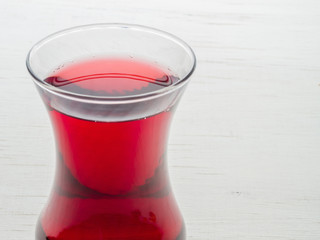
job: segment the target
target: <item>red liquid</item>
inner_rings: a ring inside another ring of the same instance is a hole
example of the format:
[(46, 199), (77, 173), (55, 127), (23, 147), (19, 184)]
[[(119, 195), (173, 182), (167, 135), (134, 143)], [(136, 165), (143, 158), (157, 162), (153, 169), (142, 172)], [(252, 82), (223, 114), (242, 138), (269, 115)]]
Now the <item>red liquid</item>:
[[(127, 240), (185, 240), (183, 220), (175, 201), (169, 184), (166, 162), (166, 147), (170, 121), (172, 116), (172, 109), (155, 115), (140, 119), (120, 122), (99, 122), (81, 119), (66, 115), (50, 106), (50, 102), (45, 100), (53, 124), (56, 140), (58, 160), (54, 187), (47, 205), (40, 217), (37, 229), (36, 240), (114, 240), (118, 239)], [(61, 69), (45, 81), (50, 84), (68, 91), (93, 96), (128, 96), (136, 94), (141, 94), (169, 86), (177, 79), (158, 68), (142, 62), (122, 59), (99, 59), (69, 66)]]

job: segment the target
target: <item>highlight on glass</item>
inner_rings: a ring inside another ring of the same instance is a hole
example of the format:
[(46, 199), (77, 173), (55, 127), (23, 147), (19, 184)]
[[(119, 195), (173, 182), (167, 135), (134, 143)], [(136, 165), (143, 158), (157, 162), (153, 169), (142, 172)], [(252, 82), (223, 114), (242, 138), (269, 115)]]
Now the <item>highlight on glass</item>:
[(109, 239), (134, 240), (185, 240), (186, 236), (183, 218), (174, 197), (169, 181), (166, 154), (170, 123), (180, 98), (188, 83), (196, 65), (195, 55), (190, 47), (180, 39), (168, 33), (148, 27), (126, 24), (97, 24), (75, 27), (55, 33), (38, 42), (30, 51), (27, 57), (27, 68), (31, 75), (50, 116), (56, 142), (56, 170), (54, 183), (46, 205), (40, 215), (36, 230), (36, 240), (105, 240)]

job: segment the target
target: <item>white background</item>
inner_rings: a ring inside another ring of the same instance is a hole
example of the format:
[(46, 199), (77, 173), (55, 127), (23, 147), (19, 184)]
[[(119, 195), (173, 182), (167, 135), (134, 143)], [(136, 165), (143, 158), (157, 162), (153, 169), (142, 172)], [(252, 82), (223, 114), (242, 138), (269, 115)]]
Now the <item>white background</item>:
[(172, 184), (187, 225), (188, 240), (264, 240), (268, 239), (291, 240), (320, 240), (320, 46), (320, 2), (316, 0), (195, 0), (189, 1), (165, 0), (159, 1), (85, 0), (29, 0), (1, 0), (0, 15), (0, 218), (0, 240), (34, 239), (35, 222), (51, 188), (55, 163), (54, 141), (48, 116), (25, 67), (25, 57), (33, 44), (50, 33), (72, 26), (100, 22), (125, 22), (151, 26), (173, 33), (188, 42), (195, 51), (198, 59), (197, 69), (179, 106), (171, 130), (169, 153), (169, 164)]

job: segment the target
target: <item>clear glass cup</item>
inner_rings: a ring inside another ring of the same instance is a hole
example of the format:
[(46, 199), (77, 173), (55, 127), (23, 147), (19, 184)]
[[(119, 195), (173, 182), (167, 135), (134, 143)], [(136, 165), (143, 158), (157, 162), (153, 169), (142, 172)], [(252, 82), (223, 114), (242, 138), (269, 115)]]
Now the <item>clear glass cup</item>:
[(184, 240), (185, 236), (184, 222), (173, 195), (168, 176), (166, 153), (170, 122), (178, 102), (195, 68), (196, 60), (193, 51), (185, 42), (166, 32), (143, 26), (124, 24), (95, 24), (68, 29), (51, 35), (37, 43), (30, 51), (27, 58), (27, 67), (48, 110), (55, 136), (57, 155), (57, 164), (54, 184), (48, 201), (39, 218), (36, 233), (36, 240), (53, 239), (57, 240), (148, 239)]

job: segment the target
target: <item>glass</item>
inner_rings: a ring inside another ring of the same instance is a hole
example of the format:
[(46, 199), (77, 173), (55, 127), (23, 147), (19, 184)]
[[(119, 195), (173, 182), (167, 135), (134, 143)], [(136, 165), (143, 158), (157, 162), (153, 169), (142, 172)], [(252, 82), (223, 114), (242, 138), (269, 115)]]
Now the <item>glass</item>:
[(37, 43), (30, 51), (27, 58), (27, 67), (50, 115), (56, 141), (57, 161), (55, 179), (49, 199), (39, 218), (36, 231), (36, 240), (97, 240), (116, 239), (137, 240), (146, 239), (181, 240), (186, 239), (184, 222), (173, 195), (168, 176), (166, 153), (170, 122), (178, 102), (195, 68), (196, 61), (194, 53), (188, 45), (176, 37), (165, 32), (143, 26), (123, 24), (97, 24), (68, 29), (49, 36)]

